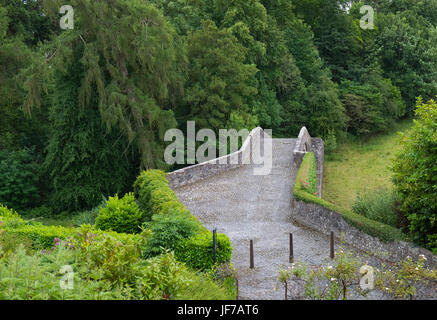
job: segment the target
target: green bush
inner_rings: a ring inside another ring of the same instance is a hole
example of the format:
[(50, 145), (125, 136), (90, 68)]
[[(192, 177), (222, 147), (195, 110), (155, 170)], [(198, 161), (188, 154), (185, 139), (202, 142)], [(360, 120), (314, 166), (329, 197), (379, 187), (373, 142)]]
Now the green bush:
[[(178, 260), (185, 263), (188, 266), (194, 269), (201, 270), (209, 270), (214, 266), (213, 255), (213, 236), (211, 232), (203, 232), (190, 238), (182, 240), (175, 251), (175, 255)], [(220, 264), (225, 263), (230, 261), (232, 256), (232, 247), (229, 238), (223, 234), (217, 234), (216, 264)]]
[(3, 221), (9, 219), (18, 219), (20, 218), (19, 214), (12, 209), (7, 209), (9, 208), (1, 203), (0, 204), (0, 221)]
[(161, 254), (164, 249), (175, 250), (177, 246), (183, 239), (187, 239), (204, 230), (204, 229), (198, 220), (189, 215), (173, 214), (169, 215), (155, 215), (151, 224), (152, 235), (148, 238), (146, 247), (144, 251), (144, 257), (152, 257)]
[(376, 190), (362, 194), (363, 193), (358, 193), (352, 207), (353, 211), (363, 216), (376, 221), (387, 224), (394, 227), (398, 227), (398, 215), (395, 209), (395, 204), (397, 200), (397, 197), (395, 193), (389, 190), (380, 188)]
[(98, 234), (89, 233), (81, 237), (83, 241), (78, 245), (74, 240), (70, 240), (69, 244), (79, 251), (79, 259), (81, 263), (87, 266), (88, 270), (88, 277), (95, 280), (103, 280), (108, 281), (114, 285), (125, 285), (123, 284), (133, 285), (137, 275), (135, 269), (135, 264), (138, 260), (140, 256), (140, 248), (138, 242), (132, 238), (123, 242), (109, 234)]
[(337, 139), (334, 131), (330, 129), (325, 139), (324, 140), (324, 151), (326, 155), (330, 155), (336, 151), (337, 147)]
[(400, 196), (400, 200), (402, 204), (400, 209), (409, 221), (409, 230), (411, 235), (416, 242), (427, 247), (427, 248), (437, 250), (435, 239), (437, 235), (437, 132), (437, 101), (431, 100), (427, 103), (423, 103), (420, 99), (417, 101), (416, 118), (413, 126), (407, 133), (403, 134), (400, 141), (402, 148), (395, 157), (393, 164), (393, 176), (392, 178), (395, 189)]
[(144, 217), (143, 213), (138, 206), (132, 193), (128, 193), (123, 198), (119, 199), (117, 195), (114, 197), (110, 197), (106, 204), (106, 206), (101, 208), (96, 219), (96, 227), (102, 230), (110, 230), (122, 233), (138, 233), (141, 231), (140, 227), (144, 221)]
[[(62, 246), (59, 246), (50, 253), (37, 253), (30, 256), (23, 247), (18, 248), (17, 250), (5, 258), (0, 260), (0, 300), (105, 300), (126, 299), (126, 294), (122, 287), (114, 287), (108, 282), (88, 278), (87, 268), (78, 263), (76, 251), (67, 249)], [(60, 272), (61, 268), (66, 265), (70, 265), (73, 269), (74, 273), (74, 283), (73, 288), (67, 290), (60, 287), (60, 280), (65, 275)]]
[(180, 263), (174, 258), (174, 254), (171, 252), (144, 261), (140, 264), (138, 272), (139, 274), (136, 284), (136, 289), (142, 298), (148, 300), (174, 299), (183, 286), (188, 282), (192, 281), (189, 277), (189, 273), (185, 266)]
[(190, 280), (186, 282), (181, 286), (179, 291), (175, 298), (175, 299), (180, 300), (235, 300), (236, 296), (235, 283), (235, 278), (228, 278), (221, 282), (214, 281), (212, 278), (207, 276), (203, 274), (200, 275), (193, 272), (189, 274)]
[(351, 211), (326, 201), (306, 191), (301, 185), (300, 180), (309, 169), (311, 167), (309, 162), (314, 158), (308, 152), (304, 157), (300, 168), (297, 174), (293, 190), (293, 195), (296, 200), (319, 205), (329, 210), (340, 213), (345, 220), (347, 222), (358, 229), (362, 231), (378, 238), (384, 241), (406, 240), (406, 238), (402, 231), (389, 225), (369, 219), (363, 216)]
[(5, 232), (12, 234), (27, 240), (31, 242), (34, 249), (46, 249), (52, 247), (55, 243), (54, 238), (65, 240), (69, 237), (75, 234), (75, 229), (71, 228), (67, 228), (60, 226), (46, 226), (42, 224), (38, 223), (34, 223), (30, 224), (26, 222), (22, 222), (21, 224), (17, 225), (13, 225), (10, 223), (5, 223)]
[[(139, 175), (134, 184), (134, 193), (138, 201), (138, 205), (143, 211), (147, 213), (151, 211), (150, 203), (151, 197), (151, 191), (160, 187), (168, 187), (168, 183), (166, 177), (166, 172), (159, 170), (148, 170), (144, 171)], [(150, 221), (152, 213), (150, 213), (149, 215)]]
[[(161, 253), (163, 248), (173, 250), (178, 261), (185, 262), (189, 267), (205, 271), (213, 266), (212, 233), (202, 226), (198, 219), (192, 215), (178, 199), (176, 195), (168, 185), (166, 173), (158, 170), (149, 170), (141, 173), (134, 185), (135, 194), (142, 209), (147, 211), (152, 221), (146, 225), (152, 229), (152, 233), (144, 250), (144, 254), (147, 258)], [(224, 235), (218, 235), (217, 240), (217, 262), (221, 263), (229, 261), (232, 254), (232, 248), (228, 237)]]
[(39, 200), (38, 183), (38, 173), (39, 167), (36, 163), (31, 151), (24, 149), (19, 151), (0, 151), (0, 202), (12, 207), (19, 209), (27, 208), (37, 204)]

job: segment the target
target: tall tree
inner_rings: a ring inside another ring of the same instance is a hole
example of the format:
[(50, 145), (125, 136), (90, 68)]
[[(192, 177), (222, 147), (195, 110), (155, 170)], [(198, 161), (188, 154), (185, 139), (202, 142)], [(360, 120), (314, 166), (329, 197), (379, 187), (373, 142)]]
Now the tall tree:
[(255, 65), (245, 64), (247, 49), (243, 47), (228, 29), (218, 29), (214, 22), (210, 20), (202, 21), (202, 29), (190, 34), (188, 41), (189, 75), (186, 87), (186, 101), (189, 107), (189, 117), (197, 122), (199, 126), (215, 130), (228, 127), (232, 112), (241, 117), (249, 124), (254, 122), (249, 112), (249, 107), (245, 102), (245, 98), (257, 92), (256, 88), (250, 86), (249, 80), (257, 71)]
[[(44, 90), (40, 83), (41, 74), (52, 74), (68, 70), (72, 63), (79, 61), (85, 71), (82, 76), (78, 93), (78, 105), (82, 108), (92, 105), (98, 109), (102, 120), (109, 130), (116, 124), (130, 142), (135, 144), (141, 154), (141, 164), (143, 168), (160, 167), (164, 166), (162, 154), (162, 143), (165, 130), (176, 125), (171, 107), (170, 91), (176, 95), (180, 92), (181, 85), (177, 71), (177, 56), (174, 43), (174, 31), (160, 11), (146, 2), (138, 0), (124, 0), (98, 1), (74, 0), (71, 3), (75, 11), (75, 30), (68, 30), (59, 35), (34, 67), (26, 84), (28, 95), (25, 106), (28, 111), (38, 104), (38, 97)], [(56, 19), (61, 1), (47, 1), (46, 8), (50, 15)], [(50, 71), (40, 70), (50, 67)]]

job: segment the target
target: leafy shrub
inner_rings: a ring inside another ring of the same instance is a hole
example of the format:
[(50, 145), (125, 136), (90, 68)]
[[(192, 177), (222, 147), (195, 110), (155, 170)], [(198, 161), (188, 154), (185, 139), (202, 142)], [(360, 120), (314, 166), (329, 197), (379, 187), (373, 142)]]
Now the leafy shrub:
[(38, 173), (39, 167), (35, 161), (34, 157), (31, 151), (27, 149), (16, 151), (0, 151), (0, 202), (14, 208), (21, 209), (29, 207), (36, 204), (39, 200), (38, 185)]
[(431, 99), (428, 103), (424, 103), (419, 99), (417, 102), (416, 114), (417, 118), (414, 122), (413, 127), (406, 133), (402, 135), (401, 142), (402, 148), (395, 157), (393, 164), (393, 175), (392, 179), (396, 190), (400, 196), (401, 206), (401, 211), (408, 218), (410, 233), (416, 242), (430, 249), (436, 249), (434, 239), (437, 234), (437, 203), (436, 199), (437, 189), (437, 118), (437, 102)]
[(152, 190), (157, 189), (161, 187), (168, 187), (168, 183), (166, 177), (166, 172), (159, 170), (148, 170), (144, 171), (139, 175), (134, 184), (134, 194), (138, 200), (138, 204), (141, 209), (148, 214), (149, 219), (150, 221), (152, 216), (150, 203), (151, 199), (151, 194)]
[(353, 211), (361, 215), (373, 220), (390, 225), (394, 227), (398, 227), (398, 216), (395, 210), (395, 205), (397, 198), (394, 192), (392, 192), (386, 189), (378, 189), (371, 192), (363, 193), (365, 194), (358, 193), (355, 201), (352, 207)]
[(154, 215), (151, 227), (152, 234), (147, 241), (147, 245), (144, 251), (144, 257), (151, 257), (162, 253), (163, 249), (175, 250), (177, 246), (183, 239), (187, 239), (203, 230), (203, 228), (198, 221), (189, 215), (174, 214), (170, 215)]
[[(84, 240), (80, 246), (74, 246), (74, 248), (80, 251), (79, 259), (88, 269), (87, 273), (89, 278), (95, 280), (103, 280), (108, 281), (112, 284), (133, 284), (135, 280), (136, 276), (134, 264), (138, 261), (140, 254), (138, 243), (133, 238), (128, 241), (121, 242), (117, 238), (107, 234), (94, 234), (90, 233), (85, 235)], [(75, 242), (69, 242), (70, 246)]]
[(62, 239), (66, 239), (71, 236), (75, 234), (75, 229), (62, 227), (63, 226), (46, 226), (40, 223), (34, 223), (30, 224), (26, 222), (23, 222), (18, 225), (13, 225), (10, 223), (5, 223), (5, 232), (10, 233), (27, 240), (31, 242), (34, 249), (46, 249), (52, 247), (54, 244), (54, 239), (57, 238)]
[[(175, 251), (175, 255), (178, 260), (185, 263), (188, 266), (194, 269), (201, 270), (209, 270), (214, 266), (213, 255), (213, 236), (211, 232), (203, 232), (190, 238), (182, 240)], [(232, 256), (232, 247), (229, 238), (223, 234), (217, 234), (217, 239), (216, 262), (218, 264), (229, 262)]]
[[(22, 246), (15, 252), (0, 260), (0, 300), (72, 300), (80, 300), (78, 299), (91, 300), (122, 299), (126, 296), (122, 289), (118, 288), (112, 288), (109, 282), (96, 280), (90, 281), (82, 276), (87, 273), (76, 264), (76, 253), (61, 246), (58, 247), (49, 254), (37, 253), (33, 255), (28, 255), (24, 247)], [(75, 272), (73, 289), (69, 290), (62, 289), (60, 286), (60, 279), (64, 276), (60, 272), (62, 266), (70, 264)]]
[(12, 209), (8, 209), (8, 207), (0, 203), (0, 221), (3, 221), (9, 219), (20, 218), (19, 214)]
[(105, 207), (100, 208), (99, 213), (96, 219), (96, 227), (102, 230), (110, 230), (122, 233), (136, 233), (140, 232), (140, 227), (143, 223), (144, 217), (142, 212), (136, 203), (133, 193), (128, 193), (123, 198), (119, 199), (117, 195), (114, 197), (110, 197)]
[(7, 232), (0, 227), (0, 259), (3, 257), (7, 256), (18, 249), (19, 246), (23, 246), (28, 252), (32, 250), (32, 245), (31, 241), (19, 235)]
[(191, 281), (187, 281), (181, 286), (179, 291), (175, 298), (175, 299), (180, 300), (232, 300), (236, 298), (235, 279), (230, 277), (218, 282), (214, 279), (204, 274), (195, 274), (194, 272), (188, 276)]
[(139, 270), (139, 276), (136, 283), (136, 289), (141, 297), (147, 300), (168, 299), (174, 298), (186, 282), (190, 281), (187, 276), (187, 269), (175, 259), (173, 253), (169, 252), (160, 256), (143, 261), (140, 265)]
[(330, 155), (337, 149), (337, 139), (334, 131), (333, 130), (329, 130), (329, 132), (327, 136), (324, 140), (324, 150), (325, 154)]

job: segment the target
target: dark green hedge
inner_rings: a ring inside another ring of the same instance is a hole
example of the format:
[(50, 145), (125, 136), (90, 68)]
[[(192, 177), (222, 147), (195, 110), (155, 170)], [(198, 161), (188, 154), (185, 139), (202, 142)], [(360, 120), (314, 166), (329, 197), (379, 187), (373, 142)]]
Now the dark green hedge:
[[(165, 172), (157, 170), (149, 170), (141, 173), (134, 185), (134, 190), (138, 204), (142, 210), (149, 213), (147, 226), (152, 232), (148, 239), (143, 255), (147, 257), (158, 255), (165, 249), (174, 250), (179, 261), (183, 262), (189, 267), (200, 270), (205, 270), (213, 267), (212, 232), (206, 229), (196, 217), (192, 215), (178, 199), (173, 190), (169, 187)], [(217, 238), (218, 242), (217, 262), (221, 263), (230, 261), (232, 254), (232, 250), (231, 243), (228, 237), (222, 234), (218, 234)]]
[[(175, 255), (178, 260), (195, 269), (202, 270), (209, 270), (214, 266), (213, 255), (213, 236), (211, 232), (203, 232), (192, 237), (181, 241), (175, 251)], [(232, 255), (232, 249), (230, 240), (225, 234), (217, 234), (216, 257), (216, 263), (219, 264), (224, 263), (229, 261)]]
[[(66, 240), (70, 237), (80, 232), (79, 228), (68, 228), (60, 226), (47, 226), (37, 222), (27, 221), (21, 218), (18, 213), (0, 204), (0, 230), (16, 235), (23, 239), (28, 240), (32, 243), (32, 247), (37, 250), (46, 249), (53, 247), (55, 242), (55, 238), (62, 240)], [(132, 239), (139, 241), (140, 236), (131, 234), (119, 233), (112, 231), (105, 231), (90, 227), (91, 232), (95, 234), (109, 234), (124, 243), (125, 240)]]
[(400, 229), (372, 220), (329, 202), (317, 197), (313, 194), (308, 193), (301, 185), (300, 180), (309, 174), (305, 170), (310, 170), (309, 168), (315, 167), (315, 158), (313, 153), (307, 153), (304, 157), (300, 168), (298, 172), (293, 190), (293, 195), (296, 200), (317, 204), (329, 210), (340, 213), (345, 220), (347, 222), (358, 229), (368, 234), (376, 237), (386, 242), (398, 240), (406, 241), (407, 239)]

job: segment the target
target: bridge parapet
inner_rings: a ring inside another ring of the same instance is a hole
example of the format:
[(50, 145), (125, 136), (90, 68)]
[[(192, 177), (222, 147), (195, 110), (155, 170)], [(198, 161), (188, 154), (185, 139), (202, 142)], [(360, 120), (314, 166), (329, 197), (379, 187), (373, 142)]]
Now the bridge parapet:
[(305, 126), (301, 128), (299, 135), (297, 139), (295, 147), (293, 151), (294, 159), (294, 163), (296, 168), (299, 168), (302, 162), (305, 153), (310, 151), (312, 145), (311, 141), (311, 137), (306, 127)]
[(237, 151), (227, 155), (184, 168), (168, 173), (167, 177), (170, 187), (174, 188), (193, 183), (200, 180), (220, 173), (226, 171), (237, 168), (243, 165), (250, 164), (257, 164), (260, 156), (261, 144), (265, 134), (263, 128), (257, 127), (252, 130), (244, 142), (241, 148)]

